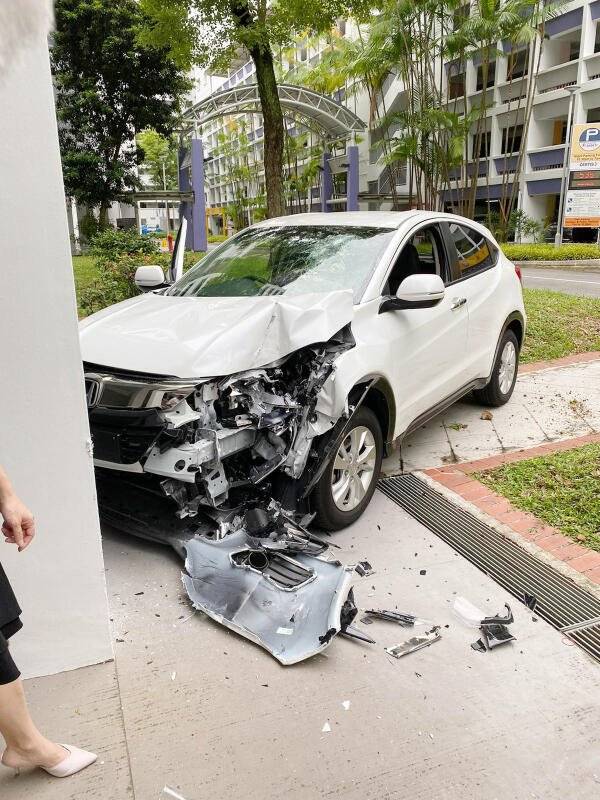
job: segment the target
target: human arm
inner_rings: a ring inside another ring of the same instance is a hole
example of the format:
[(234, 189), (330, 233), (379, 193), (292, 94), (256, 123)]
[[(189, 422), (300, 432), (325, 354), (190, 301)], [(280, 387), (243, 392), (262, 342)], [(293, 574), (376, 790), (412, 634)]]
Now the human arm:
[(16, 544), (20, 553), (31, 543), (35, 535), (35, 524), (33, 515), (16, 494), (4, 469), (0, 465), (0, 513), (3, 517), (2, 532), (7, 543)]

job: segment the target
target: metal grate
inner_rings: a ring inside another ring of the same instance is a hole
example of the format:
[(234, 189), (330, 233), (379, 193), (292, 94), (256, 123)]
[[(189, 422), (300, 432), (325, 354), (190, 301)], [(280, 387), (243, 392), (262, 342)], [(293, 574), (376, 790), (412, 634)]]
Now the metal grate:
[(452, 503), (413, 474), (379, 480), (379, 488), (382, 492), (522, 602), (525, 594), (534, 595), (538, 601), (534, 612), (559, 630), (575, 626), (567, 635), (600, 662), (600, 599), (585, 591), (572, 581), (466, 511)]

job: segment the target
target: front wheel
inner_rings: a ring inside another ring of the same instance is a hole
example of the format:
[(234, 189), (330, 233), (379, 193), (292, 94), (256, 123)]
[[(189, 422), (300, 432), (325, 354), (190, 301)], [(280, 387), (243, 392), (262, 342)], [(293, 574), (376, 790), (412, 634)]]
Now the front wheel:
[(494, 407), (498, 407), (507, 403), (513, 393), (518, 371), (519, 347), (517, 338), (512, 330), (506, 330), (502, 337), (492, 371), (489, 383), (483, 389), (474, 391), (475, 398), (482, 404)]
[(383, 438), (380, 425), (374, 412), (364, 405), (356, 413), (337, 451), (327, 466), (312, 493), (313, 508), (316, 514), (316, 524), (321, 528), (327, 530), (338, 530), (349, 525), (358, 519), (367, 507), (375, 490), (383, 453)]

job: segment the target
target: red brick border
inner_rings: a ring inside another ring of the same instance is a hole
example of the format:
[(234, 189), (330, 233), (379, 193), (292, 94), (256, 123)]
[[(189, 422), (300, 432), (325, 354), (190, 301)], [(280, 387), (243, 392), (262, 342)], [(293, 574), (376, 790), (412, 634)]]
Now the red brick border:
[(500, 522), (507, 525), (528, 541), (533, 541), (538, 546), (583, 574), (587, 578), (600, 586), (600, 553), (578, 544), (532, 514), (519, 510), (506, 499), (472, 477), (472, 473), (496, 468), (502, 465), (579, 447), (589, 443), (600, 442), (600, 434), (591, 434), (577, 438), (544, 444), (540, 446), (473, 461), (425, 470), (426, 475), (454, 492)]
[(532, 362), (519, 365), (519, 374), (525, 374), (540, 371), (546, 369), (557, 368), (580, 364), (588, 363), (593, 361), (600, 360), (600, 351), (593, 351), (589, 352), (571, 355), (561, 358), (545, 361)]

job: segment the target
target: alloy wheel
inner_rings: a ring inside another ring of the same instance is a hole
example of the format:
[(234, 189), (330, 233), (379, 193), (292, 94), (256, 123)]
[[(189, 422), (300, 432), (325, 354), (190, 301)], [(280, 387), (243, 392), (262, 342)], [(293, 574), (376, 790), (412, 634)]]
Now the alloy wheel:
[(331, 486), (332, 496), (336, 506), (343, 511), (352, 511), (360, 504), (373, 480), (377, 456), (375, 440), (373, 434), (370, 429), (364, 426), (358, 426), (350, 431), (344, 439), (339, 448), (333, 464)]

